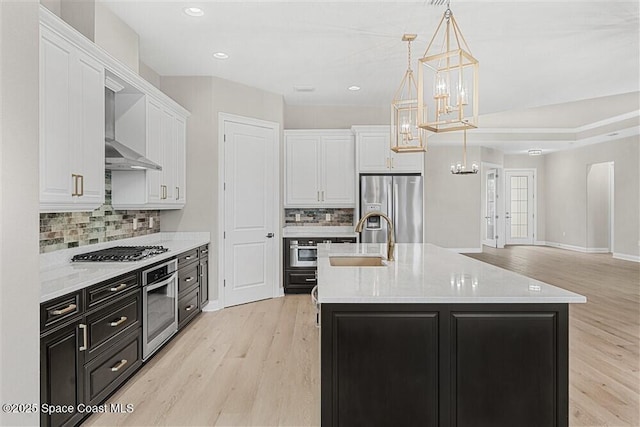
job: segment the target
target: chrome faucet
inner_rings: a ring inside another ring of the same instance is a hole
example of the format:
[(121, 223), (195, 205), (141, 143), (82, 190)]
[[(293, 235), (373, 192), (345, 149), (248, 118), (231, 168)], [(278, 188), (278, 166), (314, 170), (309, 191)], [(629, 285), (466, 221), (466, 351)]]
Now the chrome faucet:
[(387, 261), (394, 261), (394, 255), (395, 241), (394, 228), (391, 219), (386, 215), (382, 212), (378, 211), (370, 211), (363, 216), (358, 222), (355, 228), (355, 232), (359, 233), (363, 231), (364, 225), (367, 219), (372, 216), (379, 216), (385, 219), (388, 225), (387, 234)]

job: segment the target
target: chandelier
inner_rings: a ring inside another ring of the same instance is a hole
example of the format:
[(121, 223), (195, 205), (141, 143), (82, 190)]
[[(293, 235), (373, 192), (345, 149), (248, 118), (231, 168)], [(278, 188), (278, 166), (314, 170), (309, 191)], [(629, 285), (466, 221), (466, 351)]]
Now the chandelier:
[[(478, 62), (472, 55), (449, 6), (449, 1), (447, 0), (447, 8), (425, 52), (423, 58), (419, 59), (418, 80), (418, 106), (419, 127), (434, 132), (443, 132), (459, 130), (477, 127), (478, 117)], [(437, 0), (437, 5), (443, 2)]]
[(477, 174), (479, 169), (477, 162), (472, 162), (470, 170), (467, 167), (467, 142), (466, 135), (467, 131), (464, 128), (463, 151), (463, 161), (455, 163), (456, 164), (451, 164), (451, 173), (457, 175)]
[(421, 152), (426, 151), (426, 132), (418, 126), (419, 119), (418, 92), (416, 81), (411, 66), (411, 42), (416, 39), (417, 34), (404, 34), (402, 40), (408, 42), (408, 67), (398, 88), (391, 103), (391, 150), (398, 153), (415, 152)]

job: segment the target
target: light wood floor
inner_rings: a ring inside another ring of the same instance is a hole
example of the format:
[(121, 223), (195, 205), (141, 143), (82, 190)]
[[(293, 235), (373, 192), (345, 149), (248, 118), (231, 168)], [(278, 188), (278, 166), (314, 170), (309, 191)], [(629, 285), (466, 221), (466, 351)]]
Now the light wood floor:
[[(108, 403), (134, 404), (135, 411), (129, 414), (102, 414), (91, 416), (84, 425), (92, 426), (143, 426), (160, 425), (185, 426), (319, 426), (319, 362), (318, 331), (315, 326), (315, 312), (308, 295), (298, 295), (229, 308), (215, 313), (203, 313), (148, 363), (120, 390), (109, 399)], [(546, 247), (513, 247), (503, 250), (489, 250), (473, 257), (585, 295), (589, 300), (588, 304), (570, 306), (570, 426), (640, 426), (639, 336), (640, 332), (640, 266), (636, 263), (614, 260), (608, 255), (575, 253)]]

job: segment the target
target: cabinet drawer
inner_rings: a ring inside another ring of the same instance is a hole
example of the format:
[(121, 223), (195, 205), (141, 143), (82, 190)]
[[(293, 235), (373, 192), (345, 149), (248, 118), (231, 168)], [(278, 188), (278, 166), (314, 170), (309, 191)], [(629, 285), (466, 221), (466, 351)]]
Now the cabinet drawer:
[(199, 276), (198, 268), (199, 264), (195, 263), (179, 270), (178, 275), (178, 292), (179, 294), (189, 290), (199, 284), (198, 280)]
[(201, 246), (199, 249), (199, 256), (202, 260), (202, 258), (206, 258), (208, 257), (209, 249), (209, 245), (204, 245), (206, 246)]
[(139, 286), (138, 274), (134, 273), (118, 277), (91, 287), (87, 289), (87, 303), (90, 308), (102, 302), (105, 302), (112, 298), (122, 295)]
[(102, 351), (111, 344), (111, 341), (115, 336), (128, 329), (134, 329), (140, 327), (140, 291), (133, 291), (135, 292), (87, 316), (87, 322), (89, 339), (88, 340), (89, 344), (87, 357), (92, 358)]
[(199, 288), (197, 288), (187, 294), (183, 297), (179, 299), (178, 304), (178, 328), (180, 329), (196, 315), (200, 311), (199, 306)]
[(178, 256), (178, 268), (179, 268), (197, 260), (198, 258), (198, 248), (193, 249), (193, 250), (183, 253)]
[(304, 285), (313, 287), (317, 284), (316, 274), (316, 270), (306, 270), (301, 272), (291, 271), (286, 271), (285, 276), (286, 284), (291, 285)]
[(142, 364), (142, 354), (141, 329), (137, 328), (125, 337), (114, 347), (89, 363), (85, 364), (85, 403), (89, 405), (97, 404), (113, 391), (137, 370)]
[(41, 304), (40, 307), (40, 316), (41, 322), (40, 327), (42, 333), (48, 330), (55, 326), (62, 324), (63, 321), (70, 319), (84, 311), (84, 305), (83, 290), (78, 291)]

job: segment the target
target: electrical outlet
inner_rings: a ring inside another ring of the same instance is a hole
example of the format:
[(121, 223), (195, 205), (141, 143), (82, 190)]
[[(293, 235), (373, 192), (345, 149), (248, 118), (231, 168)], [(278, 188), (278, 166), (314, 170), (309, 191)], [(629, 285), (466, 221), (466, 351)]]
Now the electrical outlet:
[(325, 220), (327, 221), (331, 221), (331, 214), (327, 213), (325, 216)]
[(148, 228), (151, 229), (153, 228), (154, 224), (154, 217), (150, 217), (148, 223)]
[(137, 230), (138, 226), (138, 220), (137, 218), (133, 218), (133, 230)]
[(296, 222), (300, 222), (301, 220), (301, 215), (299, 214), (295, 214), (295, 220)]

